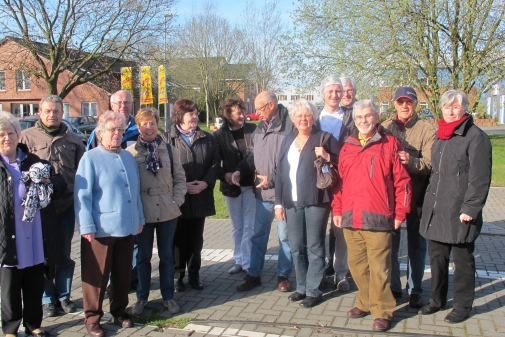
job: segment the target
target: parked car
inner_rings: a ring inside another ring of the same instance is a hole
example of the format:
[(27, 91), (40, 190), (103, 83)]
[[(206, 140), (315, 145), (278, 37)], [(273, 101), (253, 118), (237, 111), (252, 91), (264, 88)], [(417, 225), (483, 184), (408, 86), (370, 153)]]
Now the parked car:
[(260, 120), (260, 115), (252, 114), (246, 114), (246, 120), (249, 121), (254, 120), (252, 121), (256, 120)]
[[(33, 116), (29, 116), (31, 117), (20, 118), (19, 121), (21, 129), (22, 130), (29, 128), (34, 126), (37, 121), (38, 121), (39, 117)], [(73, 132), (77, 134), (83, 143), (85, 146), (87, 142), (87, 136), (78, 129), (71, 124), (68, 120), (63, 119), (62, 122)]]
[(425, 119), (434, 120), (434, 116), (429, 108), (424, 108), (419, 111), (420, 118), (424, 116)]
[(71, 117), (69, 118), (69, 122), (75, 127), (79, 129), (80, 131), (84, 133), (89, 134), (96, 128), (97, 121), (94, 117), (90, 116), (77, 116), (75, 117)]

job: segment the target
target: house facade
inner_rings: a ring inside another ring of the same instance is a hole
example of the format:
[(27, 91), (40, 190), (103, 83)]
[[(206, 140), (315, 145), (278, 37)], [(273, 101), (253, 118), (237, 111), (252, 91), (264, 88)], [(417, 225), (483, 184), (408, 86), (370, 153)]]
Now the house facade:
[[(30, 69), (36, 68), (38, 64), (28, 50), (14, 40), (7, 38), (0, 42), (0, 110), (6, 111), (20, 117), (32, 115), (38, 112), (39, 104), (42, 97), (47, 95), (48, 91), (47, 83), (42, 79), (37, 77), (30, 73)], [(109, 92), (89, 82), (79, 86), (74, 89), (63, 99), (64, 105), (64, 117), (77, 116), (95, 116), (109, 109)], [(58, 87), (63, 86), (69, 79), (71, 74), (67, 69), (60, 74), (58, 81)]]
[(505, 123), (505, 79), (493, 85), (491, 89), (483, 94), (486, 106), (486, 114), (489, 114), (493, 119), (497, 118), (499, 123)]
[(324, 100), (320, 96), (319, 91), (312, 89), (290, 88), (292, 89), (286, 89), (279, 91), (275, 93), (278, 99), (278, 103), (284, 105), (288, 110), (291, 105), (292, 107), (293, 102), (300, 99), (305, 99), (315, 105), (316, 107), (321, 108), (324, 106)]

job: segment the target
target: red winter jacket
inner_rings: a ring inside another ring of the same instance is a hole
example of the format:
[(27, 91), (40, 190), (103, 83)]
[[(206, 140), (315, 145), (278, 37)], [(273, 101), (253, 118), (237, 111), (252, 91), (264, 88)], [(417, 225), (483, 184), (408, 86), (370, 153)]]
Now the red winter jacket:
[(403, 150), (399, 141), (390, 133), (379, 126), (377, 131), (363, 148), (360, 143), (357, 129), (347, 138), (340, 153), (338, 169), (341, 179), (336, 188), (333, 203), (332, 201), (333, 215), (342, 215), (342, 227), (366, 230), (381, 231), (389, 231), (394, 229), (394, 220), (403, 221), (410, 210), (411, 194), (411, 180), (407, 171), (400, 161), (398, 151)]

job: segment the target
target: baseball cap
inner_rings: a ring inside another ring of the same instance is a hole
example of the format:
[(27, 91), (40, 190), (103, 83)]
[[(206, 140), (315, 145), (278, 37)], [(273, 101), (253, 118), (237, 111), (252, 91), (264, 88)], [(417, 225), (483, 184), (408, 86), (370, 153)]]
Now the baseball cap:
[(398, 88), (395, 94), (395, 98), (394, 99), (395, 101), (402, 97), (417, 101), (417, 95), (415, 91), (412, 87), (408, 86), (406, 86)]

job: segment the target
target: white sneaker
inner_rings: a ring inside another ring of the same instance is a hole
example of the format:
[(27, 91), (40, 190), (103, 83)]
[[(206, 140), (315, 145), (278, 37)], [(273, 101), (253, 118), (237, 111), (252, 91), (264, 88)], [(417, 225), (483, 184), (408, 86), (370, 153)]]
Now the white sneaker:
[(173, 300), (164, 300), (163, 303), (163, 305), (167, 308), (170, 313), (175, 314), (179, 312), (180, 310), (180, 308), (178, 304)]
[(234, 264), (229, 270), (228, 273), (231, 274), (235, 274), (243, 271), (243, 270), (242, 266), (238, 264)]
[(148, 302), (147, 300), (138, 300), (134, 305), (132, 308), (132, 314), (136, 316), (140, 316)]

